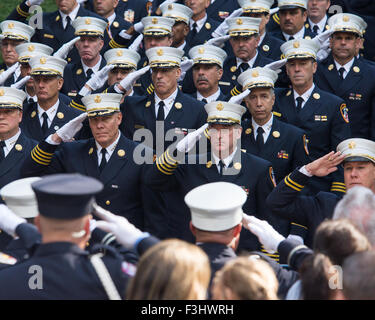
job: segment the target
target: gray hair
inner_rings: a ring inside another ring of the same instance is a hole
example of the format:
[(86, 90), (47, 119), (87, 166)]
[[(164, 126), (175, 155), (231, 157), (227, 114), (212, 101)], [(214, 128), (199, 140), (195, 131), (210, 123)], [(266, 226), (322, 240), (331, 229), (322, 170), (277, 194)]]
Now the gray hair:
[(370, 242), (374, 247), (375, 243), (375, 197), (372, 191), (366, 187), (360, 186), (356, 186), (347, 191), (347, 193), (337, 204), (334, 211), (333, 215), (333, 219), (338, 219), (347, 218), (361, 230), (367, 237)]

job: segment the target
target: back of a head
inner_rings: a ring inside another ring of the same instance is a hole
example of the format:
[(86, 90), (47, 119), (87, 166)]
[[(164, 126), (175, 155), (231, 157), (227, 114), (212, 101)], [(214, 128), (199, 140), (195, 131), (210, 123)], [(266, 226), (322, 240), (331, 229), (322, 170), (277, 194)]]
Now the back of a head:
[(323, 254), (317, 253), (308, 257), (303, 261), (302, 265), (299, 270), (302, 287), (302, 298), (305, 300), (329, 300), (334, 298), (334, 291), (330, 287), (330, 279), (334, 276), (336, 271), (333, 266), (329, 258)]
[(278, 285), (278, 281), (272, 268), (264, 261), (251, 256), (252, 257), (240, 257), (226, 263), (223, 268), (218, 271), (215, 276), (213, 290), (220, 290), (220, 294), (219, 298), (213, 291), (213, 295), (215, 299), (226, 299), (230, 300), (234, 299), (241, 300), (274, 300), (278, 299), (277, 295)]
[(344, 261), (343, 266), (343, 292), (346, 299), (353, 300), (375, 300), (375, 251), (367, 251), (353, 254)]
[(357, 227), (364, 233), (373, 246), (375, 243), (375, 198), (373, 192), (369, 189), (365, 187), (361, 186), (357, 186), (348, 190), (345, 196), (339, 201), (334, 210), (333, 219), (338, 219), (347, 218)]
[(348, 219), (339, 219), (337, 220), (327, 220), (320, 224), (316, 231), (314, 239), (314, 250), (324, 254), (329, 257), (333, 264), (338, 265), (342, 265), (344, 259), (350, 255), (356, 252), (366, 251), (371, 249), (371, 245), (365, 235)]
[(128, 288), (127, 297), (130, 300), (178, 300), (205, 299), (207, 289), (210, 279), (210, 267), (208, 257), (198, 246), (176, 239), (162, 241), (148, 250), (141, 258), (138, 264), (136, 275), (131, 281)]

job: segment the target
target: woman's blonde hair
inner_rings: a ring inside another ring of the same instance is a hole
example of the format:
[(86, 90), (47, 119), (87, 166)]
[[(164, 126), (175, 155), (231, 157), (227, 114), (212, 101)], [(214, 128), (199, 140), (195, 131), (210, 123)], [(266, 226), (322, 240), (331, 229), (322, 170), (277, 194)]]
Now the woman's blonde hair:
[(205, 299), (207, 288), (209, 284), (211, 274), (209, 260), (204, 251), (195, 245), (176, 239), (162, 241), (145, 252), (138, 263), (136, 275), (130, 282), (126, 297), (130, 300), (137, 300), (141, 299), (148, 300), (178, 300)]
[[(218, 287), (222, 295), (221, 299), (256, 300), (274, 300), (278, 299), (277, 295), (278, 285), (278, 281), (273, 270), (267, 262), (253, 256), (248, 257), (240, 257), (226, 263), (223, 268), (216, 273), (213, 284)], [(230, 297), (226, 294), (229, 293)]]

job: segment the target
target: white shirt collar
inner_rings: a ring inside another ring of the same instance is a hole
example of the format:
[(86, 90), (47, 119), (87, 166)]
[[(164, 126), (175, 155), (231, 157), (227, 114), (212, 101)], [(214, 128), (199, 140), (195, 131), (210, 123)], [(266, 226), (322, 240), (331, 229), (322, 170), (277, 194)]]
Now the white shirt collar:
[(203, 26), (207, 19), (207, 14), (205, 14), (204, 18), (203, 18), (199, 20), (195, 21), (192, 19), (190, 19), (190, 30), (194, 29), (193, 28), (193, 24), (196, 23), (197, 25), (197, 32), (199, 32)]
[(19, 137), (21, 133), (21, 129), (19, 129), (17, 133), (13, 136), (10, 138), (6, 140), (4, 140), (5, 144), (4, 151), (4, 155), (7, 156), (7, 155), (12, 149)]
[(209, 103), (217, 100), (221, 93), (221, 91), (219, 87), (218, 89), (215, 93), (208, 97), (205, 97), (200, 94), (198, 90), (197, 93), (197, 100), (202, 101), (202, 99), (206, 99), (207, 103)]
[(184, 40), (183, 44), (176, 48), (179, 49), (183, 50), (186, 45), (186, 41)]
[(164, 110), (165, 118), (166, 118), (173, 105), (174, 101), (175, 100), (178, 93), (178, 88), (176, 88), (176, 89), (170, 96), (163, 100), (158, 97), (156, 93), (155, 94), (155, 107), (156, 117), (157, 115), (159, 106), (159, 102), (162, 101), (164, 102), (165, 106), (164, 105)]
[(318, 34), (319, 34), (325, 31), (325, 27), (327, 20), (328, 20), (327, 15), (325, 15), (322, 20), (317, 23), (318, 24), (313, 23), (309, 18), (308, 21), (311, 27), (311, 30), (313, 30), (313, 28), (316, 24), (317, 25), (319, 29)]
[(26, 89), (25, 88), (26, 97), (25, 101), (26, 99), (27, 103), (30, 98), (33, 99), (34, 102), (37, 102), (37, 96), (36, 95), (32, 96), (29, 95)]
[(88, 69), (92, 69), (94, 74), (95, 74), (99, 71), (102, 59), (101, 55), (98, 57), (100, 57), (98, 62), (95, 66), (91, 67), (91, 68), (84, 64), (83, 60), (81, 58), (81, 62), (85, 73), (86, 74)]
[(259, 44), (261, 44), (263, 41), (266, 35), (266, 30), (263, 35), (260, 36)]
[(346, 64), (342, 66), (343, 65), (340, 65), (334, 58), (334, 62), (337, 70), (338, 72), (340, 68), (342, 67), (345, 69), (344, 76), (345, 79), (345, 76), (349, 73), (352, 66), (354, 62), (355, 58), (353, 56), (352, 60), (351, 60)]
[(283, 32), (282, 32), (284, 36), (287, 40), (288, 41), (290, 40), (288, 39), (292, 36), (295, 38), (293, 39), (303, 39), (305, 31), (305, 29), (303, 25), (302, 29), (295, 34), (294, 35), (289, 35)]
[(115, 11), (112, 15), (107, 18), (108, 24), (110, 27), (116, 18), (116, 14)]
[[(121, 135), (121, 133), (122, 132), (118, 131), (118, 136), (114, 142), (106, 148), (106, 159), (108, 163), (108, 161), (113, 153), (117, 145)], [(102, 148), (99, 143), (95, 140), (96, 147), (97, 149), (97, 154), (98, 162), (100, 165), (101, 159), (101, 152)]]
[(223, 161), (225, 165), (225, 169), (223, 170), (227, 169), (232, 162), (233, 160), (233, 158), (237, 150), (237, 146), (234, 151), (227, 157), (223, 159), (220, 159), (212, 152), (212, 158), (214, 161), (218, 169), (218, 172), (220, 172), (220, 166), (219, 164), (220, 160), (222, 160)]
[(298, 97), (302, 97), (304, 101), (301, 108), (303, 108), (303, 107), (310, 97), (313, 91), (314, 91), (315, 85), (314, 83), (311, 88), (306, 91), (306, 92), (301, 95), (300, 95), (294, 90), (293, 89), (294, 95), (294, 99), (296, 104), (296, 100)]
[(253, 68), (258, 55), (258, 50), (257, 50), (255, 55), (252, 59), (247, 62), (243, 61), (243, 60), (237, 57), (236, 56), (237, 65), (237, 69), (241, 64), (242, 63), (247, 63), (249, 66), (249, 68)]
[(66, 17), (69, 16), (72, 23), (75, 20), (77, 15), (80, 8), (80, 7), (79, 3), (73, 10), (73, 11), (68, 14), (68, 15), (59, 10), (59, 12), (62, 18), (63, 27), (65, 28), (66, 26)]
[(267, 123), (262, 126), (259, 126), (252, 118), (252, 123), (254, 135), (254, 139), (256, 139), (258, 134), (257, 131), (259, 127), (262, 127), (264, 131), (263, 136), (264, 140), (264, 144), (266, 142), (268, 138), (272, 128), (273, 120), (273, 115), (271, 112), (271, 117)]
[(45, 111), (48, 117), (48, 124), (49, 126), (52, 122), (57, 112), (58, 107), (60, 102), (59, 103), (59, 98), (56, 103), (46, 111), (40, 107), (39, 103), (38, 102), (37, 107), (39, 119), (41, 123), (42, 124), (44, 120), (42, 116), (42, 115)]

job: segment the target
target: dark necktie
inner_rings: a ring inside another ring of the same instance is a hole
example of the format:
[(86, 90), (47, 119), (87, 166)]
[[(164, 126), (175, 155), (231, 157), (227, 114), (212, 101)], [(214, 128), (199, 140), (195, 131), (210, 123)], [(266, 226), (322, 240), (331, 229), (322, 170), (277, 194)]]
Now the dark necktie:
[(262, 127), (258, 127), (257, 131), (256, 144), (259, 152), (263, 147), (264, 145), (264, 136), (263, 138), (264, 129)]
[(34, 103), (34, 100), (32, 98), (28, 98), (28, 104), (30, 104)]
[(165, 105), (163, 101), (160, 101), (158, 105), (159, 105), (157, 116), (157, 121), (164, 121), (165, 117), (164, 111), (164, 107)]
[(344, 72), (346, 71), (344, 67), (341, 67), (339, 70), (339, 72), (341, 80), (344, 80)]
[(107, 152), (105, 148), (102, 148), (101, 152), (102, 156), (101, 161), (99, 166), (99, 170), (100, 174), (102, 172), (104, 168), (107, 163), (106, 158), (106, 154)]
[(93, 70), (89, 68), (86, 72), (86, 75), (87, 79), (90, 79), (93, 73)]
[(46, 112), (43, 112), (42, 117), (43, 117), (42, 130), (44, 136), (45, 136), (48, 130), (48, 116)]
[(304, 99), (301, 97), (297, 97), (297, 103), (296, 108), (297, 114), (299, 114), (302, 108), (302, 103), (303, 105)]
[(221, 177), (223, 174), (223, 173), (225, 166), (224, 162), (221, 160), (219, 162), (219, 168), (220, 166), (219, 173)]
[(206, 104), (207, 104), (207, 100), (205, 98), (200, 101), (204, 102)]
[(66, 31), (69, 27), (71, 24), (71, 19), (68, 15), (66, 18), (66, 25), (64, 30)]
[(197, 25), (195, 21), (192, 26), (191, 35), (192, 40), (196, 35), (197, 33)]
[(314, 25), (313, 28), (313, 30), (314, 34), (318, 35), (319, 29), (318, 25)]
[(249, 68), (249, 64), (247, 63), (241, 63), (240, 66), (240, 70), (241, 68), (242, 72), (244, 72)]
[(4, 147), (5, 147), (5, 143), (4, 141), (0, 141), (0, 163), (3, 159), (4, 161), (5, 156)]
[(291, 36), (290, 38), (289, 36), (289, 41), (292, 40), (296, 39), (293, 37), (295, 36)]

